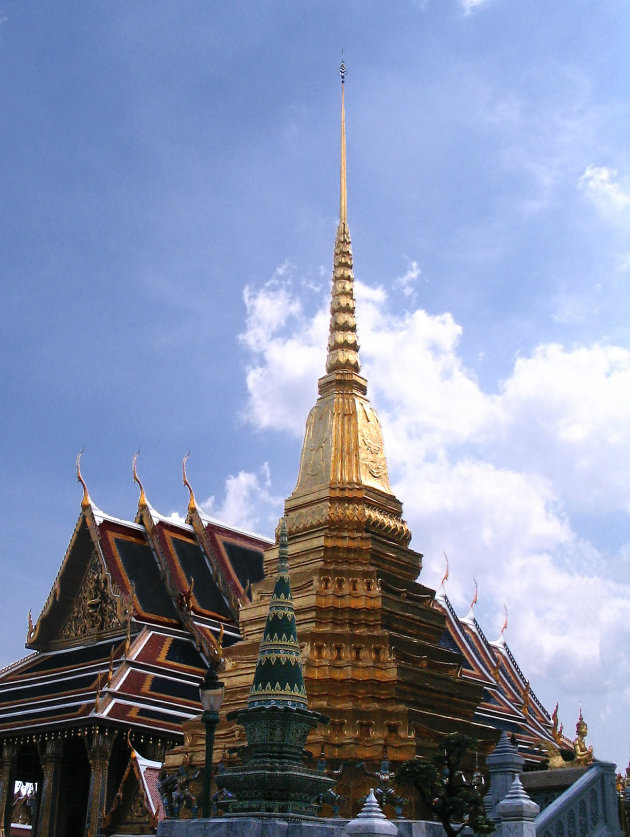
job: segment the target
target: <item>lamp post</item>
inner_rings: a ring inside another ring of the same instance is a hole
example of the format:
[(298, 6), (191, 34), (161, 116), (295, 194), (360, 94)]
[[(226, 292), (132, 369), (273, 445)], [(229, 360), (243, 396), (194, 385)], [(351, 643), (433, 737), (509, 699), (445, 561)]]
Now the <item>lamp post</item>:
[(211, 786), (213, 770), (213, 750), (215, 730), (219, 720), (219, 711), (224, 695), (224, 685), (218, 678), (215, 661), (211, 661), (210, 666), (199, 688), (201, 703), (203, 708), (202, 721), (205, 727), (206, 736), (204, 780), (203, 791), (203, 817), (208, 818), (211, 814)]

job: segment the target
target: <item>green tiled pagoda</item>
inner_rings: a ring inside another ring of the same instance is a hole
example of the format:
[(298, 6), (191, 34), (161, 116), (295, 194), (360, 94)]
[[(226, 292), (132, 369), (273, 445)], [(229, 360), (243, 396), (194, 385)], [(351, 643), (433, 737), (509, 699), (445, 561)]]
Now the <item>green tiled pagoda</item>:
[(307, 701), (289, 577), (288, 550), (286, 525), (283, 519), (279, 542), (279, 557), (275, 585), (271, 599), (263, 637), (261, 641), (254, 679), (248, 700), (248, 707), (271, 706), (302, 708), (307, 709)]
[(283, 519), (281, 527), (277, 573), (247, 708), (227, 715), (228, 720), (235, 719), (245, 728), (248, 743), (241, 753), (242, 764), (216, 776), (217, 785), (234, 795), (221, 803), (228, 816), (287, 816), (293, 819), (315, 817), (322, 798), (334, 783), (333, 779), (303, 764), (304, 747), (310, 730), (319, 723), (329, 723), (325, 715), (308, 710), (301, 658), (290, 586), (286, 524)]

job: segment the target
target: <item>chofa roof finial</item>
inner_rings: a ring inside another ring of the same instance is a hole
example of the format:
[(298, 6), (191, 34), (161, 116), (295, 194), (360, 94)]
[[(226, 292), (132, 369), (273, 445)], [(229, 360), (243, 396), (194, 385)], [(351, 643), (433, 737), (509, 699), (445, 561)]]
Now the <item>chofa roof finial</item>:
[(133, 480), (137, 483), (140, 488), (139, 506), (147, 506), (148, 504), (145, 492), (142, 483), (139, 478), (137, 472), (136, 466), (136, 462), (140, 452), (139, 448), (134, 456), (132, 465), (133, 471)]
[(189, 514), (196, 509), (196, 502), (193, 490), (187, 478), (186, 465), (187, 460), (191, 454), (189, 450), (184, 457), (182, 463), (183, 480), (183, 484), (188, 488), (190, 494), (190, 498), (188, 508), (188, 512)]
[(81, 503), (82, 509), (88, 508), (91, 504), (91, 502), (87, 486), (81, 472), (80, 463), (81, 458), (84, 452), (83, 448), (77, 456), (76, 461), (77, 481), (82, 484), (83, 490), (83, 497)]

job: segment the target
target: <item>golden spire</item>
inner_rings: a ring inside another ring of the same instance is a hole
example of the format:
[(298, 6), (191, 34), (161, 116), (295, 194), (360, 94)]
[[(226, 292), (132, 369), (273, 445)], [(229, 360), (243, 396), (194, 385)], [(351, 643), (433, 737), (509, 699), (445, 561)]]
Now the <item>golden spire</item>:
[(355, 307), (353, 288), (354, 279), (351, 243), (347, 220), (346, 151), (344, 91), (346, 70), (345, 64), (341, 62), (340, 73), (342, 86), (341, 107), (341, 156), (340, 179), (340, 213), (335, 242), (330, 326), (326, 367), (327, 373), (345, 371), (358, 373), (360, 368), (358, 353), (359, 345), (356, 332)]
[(140, 486), (140, 491), (139, 506), (148, 506), (146, 495), (142, 483), (139, 478), (137, 473), (136, 466), (136, 462), (140, 452), (139, 449), (133, 457), (133, 480)]
[(78, 454), (76, 461), (77, 477), (78, 482), (80, 482), (83, 487), (83, 497), (81, 503), (82, 509), (88, 508), (91, 504), (87, 486), (82, 476), (80, 466), (80, 462), (84, 449)]
[(345, 112), (344, 95), (346, 68), (342, 60), (339, 72), (341, 79), (341, 157), (340, 180), (340, 209), (339, 220), (340, 224), (347, 224), (347, 195), (346, 172), (346, 147), (345, 124)]
[(187, 452), (183, 459), (182, 465), (183, 479), (183, 483), (188, 489), (190, 494), (190, 498), (188, 508), (188, 513), (189, 515), (196, 510), (196, 503), (194, 493), (192, 488), (187, 478), (186, 468), (186, 464), (188, 457), (189, 459), (190, 452)]

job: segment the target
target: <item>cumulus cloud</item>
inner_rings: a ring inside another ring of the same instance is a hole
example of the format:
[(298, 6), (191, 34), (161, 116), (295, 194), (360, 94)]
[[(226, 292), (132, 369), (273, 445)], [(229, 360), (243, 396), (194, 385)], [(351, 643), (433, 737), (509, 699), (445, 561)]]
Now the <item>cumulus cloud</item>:
[(628, 212), (630, 208), (630, 187), (624, 187), (619, 183), (617, 170), (603, 166), (589, 165), (580, 178), (580, 184), (590, 198), (599, 209), (605, 212), (618, 214)]
[[(547, 701), (563, 698), (568, 710), (591, 694), (603, 715), (630, 707), (617, 673), (630, 671), (628, 628), (630, 621), (629, 544), (621, 545), (616, 553), (579, 531), (579, 514), (630, 513), (630, 489), (626, 472), (630, 454), (630, 352), (622, 347), (599, 344), (566, 348), (558, 344), (539, 345), (529, 356), (516, 357), (510, 375), (491, 392), (482, 389), (473, 371), (464, 365), (459, 349), (463, 329), (449, 313), (433, 317), (420, 308), (399, 315), (390, 309), (386, 289), (355, 282), (363, 371), (368, 379), (371, 400), (381, 414), (393, 490), (404, 503), (406, 517), (414, 534), (414, 546), (425, 553), (422, 581), (436, 587), (443, 573), (443, 551), (448, 553), (452, 571), (447, 592), (461, 613), (471, 598), (473, 573), (480, 583), (479, 618), (490, 636), (501, 627), (504, 600), (512, 612), (508, 639), (532, 683), (558, 689)], [(258, 426), (303, 434), (305, 414), (315, 401), (314, 380), (323, 373), (328, 296), (312, 294), (307, 304), (302, 304), (296, 284), (275, 277), (259, 289), (248, 288), (245, 294), (248, 317), (242, 341), (252, 352), (248, 374), (249, 414)], [(253, 474), (238, 484), (251, 499)], [(598, 718), (591, 718), (592, 732), (597, 730)]]
[(271, 473), (268, 463), (264, 462), (258, 473), (241, 471), (236, 475), (229, 476), (226, 481), (224, 499), (220, 504), (213, 495), (201, 504), (202, 509), (210, 515), (229, 522), (233, 526), (254, 532), (265, 531), (274, 528), (282, 511), (283, 498), (272, 493)]
[(313, 397), (315, 383), (324, 366), (328, 313), (323, 302), (315, 316), (307, 316), (298, 300), (290, 270), (283, 265), (282, 273), (277, 272), (262, 288), (257, 289), (247, 286), (243, 292), (246, 309), (246, 329), (240, 336), (241, 343), (249, 349), (251, 359), (246, 372), (246, 383), (250, 398), (248, 407), (243, 416), (244, 420), (258, 427), (286, 430), (298, 435), (302, 432), (306, 412)]
[(479, 8), (484, 5), (488, 4), (491, 0), (460, 0), (460, 4), (463, 9), (465, 14), (470, 14), (474, 12)]
[(417, 280), (421, 275), (421, 271), (416, 260), (412, 260), (409, 264), (407, 271), (403, 276), (397, 277), (394, 281), (394, 287), (400, 289), (404, 296), (414, 298), (415, 296), (415, 284)]

